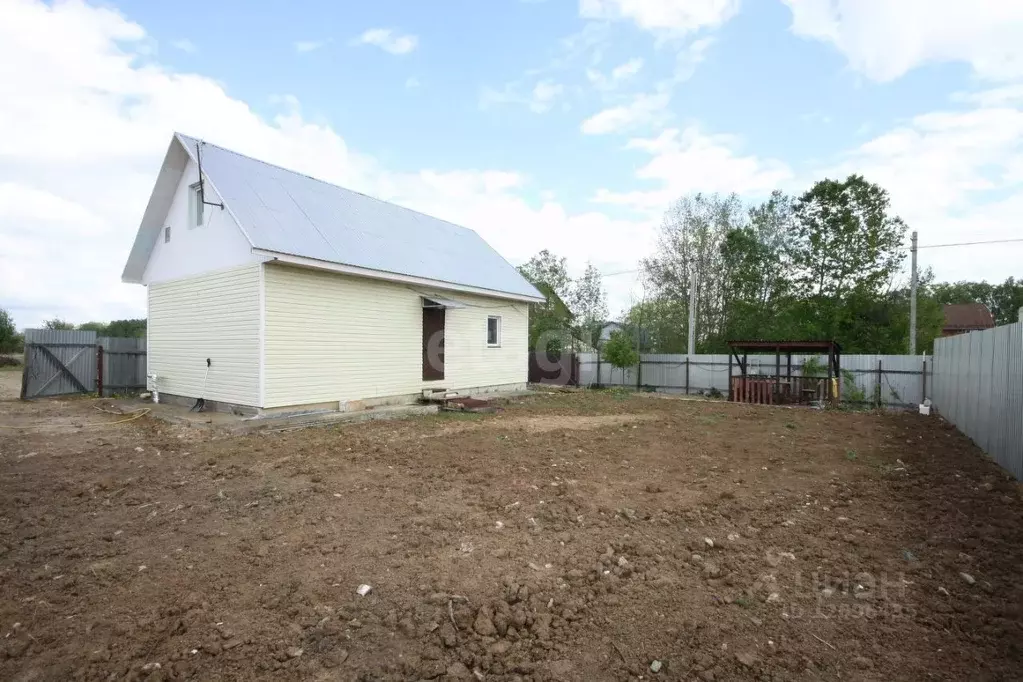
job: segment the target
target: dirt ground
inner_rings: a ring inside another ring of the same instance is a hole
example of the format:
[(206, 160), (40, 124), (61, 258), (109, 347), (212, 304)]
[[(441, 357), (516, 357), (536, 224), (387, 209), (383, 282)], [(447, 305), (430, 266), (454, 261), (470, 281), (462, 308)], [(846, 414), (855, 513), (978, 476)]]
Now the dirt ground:
[(589, 392), (542, 394), (509, 402), (501, 413), (482, 416), (454, 414), (231, 437), (143, 418), (118, 424), (98, 400), (0, 402), (0, 426), (37, 426), (0, 432), (0, 680), (640, 680), (1009, 680), (1023, 675), (1023, 505), (1019, 486), (956, 431), (933, 417), (767, 408)]
[(0, 400), (10, 400), (17, 399), (20, 395), (22, 379), (21, 368), (0, 367)]

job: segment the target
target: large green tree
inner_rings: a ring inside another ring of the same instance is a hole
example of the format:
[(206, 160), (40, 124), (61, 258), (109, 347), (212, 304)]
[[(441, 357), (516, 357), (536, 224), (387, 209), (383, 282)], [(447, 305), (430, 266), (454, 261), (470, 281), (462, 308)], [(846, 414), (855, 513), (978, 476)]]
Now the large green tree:
[[(849, 301), (876, 301), (888, 293), (906, 255), (903, 243), (907, 227), (892, 211), (887, 191), (855, 174), (842, 181), (827, 179), (818, 182), (796, 200), (793, 210), (793, 238), (787, 249), (794, 272), (792, 283), (795, 295), (801, 300), (799, 318), (802, 337), (840, 338), (839, 333), (847, 328), (852, 311)], [(856, 339), (845, 338), (847, 344)]]

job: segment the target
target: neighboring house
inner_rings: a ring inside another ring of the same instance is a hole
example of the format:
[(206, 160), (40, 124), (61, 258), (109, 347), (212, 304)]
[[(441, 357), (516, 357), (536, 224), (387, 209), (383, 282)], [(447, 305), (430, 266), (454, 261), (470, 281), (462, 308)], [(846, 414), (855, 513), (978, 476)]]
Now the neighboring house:
[(544, 297), (474, 231), (180, 135), (174, 134), (123, 273), (122, 281), (148, 286), (148, 368), (162, 397), (200, 398), (251, 412), (281, 408), (350, 409), (379, 403), (412, 401), (427, 387), (472, 392), (523, 388), (527, 381), (528, 304)]
[(995, 320), (986, 305), (979, 303), (971, 303), (969, 304), (952, 304), (943, 306), (944, 318), (944, 324), (942, 328), (941, 336), (945, 337), (995, 327)]
[[(636, 337), (636, 331), (635, 326), (612, 321), (606, 321), (600, 326), (600, 330), (598, 338), (598, 345), (601, 346), (610, 339), (612, 334), (618, 331), (622, 331), (631, 335), (634, 340)], [(648, 330), (644, 329), (639, 333), (644, 347), (649, 343), (649, 334)]]
[(604, 342), (608, 341), (614, 332), (623, 330), (623, 325), (617, 322), (612, 321), (608, 321), (601, 324), (598, 340), (598, 345), (603, 345)]

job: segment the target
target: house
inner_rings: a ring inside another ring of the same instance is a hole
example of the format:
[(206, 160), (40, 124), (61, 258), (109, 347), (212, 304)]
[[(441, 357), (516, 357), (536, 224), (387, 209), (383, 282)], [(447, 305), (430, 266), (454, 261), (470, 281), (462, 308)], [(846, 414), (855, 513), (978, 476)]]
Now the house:
[(943, 305), (944, 319), (941, 336), (945, 337), (995, 327), (995, 321), (987, 306), (981, 303), (970, 303), (966, 304)]
[(600, 327), (598, 338), (598, 344), (600, 345), (609, 340), (614, 332), (621, 331), (624, 329), (623, 324), (613, 321), (605, 321)]
[(474, 231), (175, 133), (171, 141), (121, 279), (148, 287), (148, 368), (151, 386), (163, 398), (204, 399), (208, 405), (251, 413), (314, 409), (346, 409), (413, 400), (429, 388), (474, 392), (521, 389), (527, 384), (528, 304), (544, 300), (542, 295)]

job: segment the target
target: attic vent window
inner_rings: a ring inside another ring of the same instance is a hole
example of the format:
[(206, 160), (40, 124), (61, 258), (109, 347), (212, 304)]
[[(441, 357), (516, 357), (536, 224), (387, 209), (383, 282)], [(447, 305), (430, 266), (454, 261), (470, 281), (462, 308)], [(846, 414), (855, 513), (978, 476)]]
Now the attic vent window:
[(168, 244), (171, 238), (171, 230), (170, 226), (165, 226), (164, 231), (164, 242)]
[(193, 184), (189, 187), (189, 213), (190, 227), (203, 226), (203, 211), (204, 207), (202, 186), (201, 182)]

